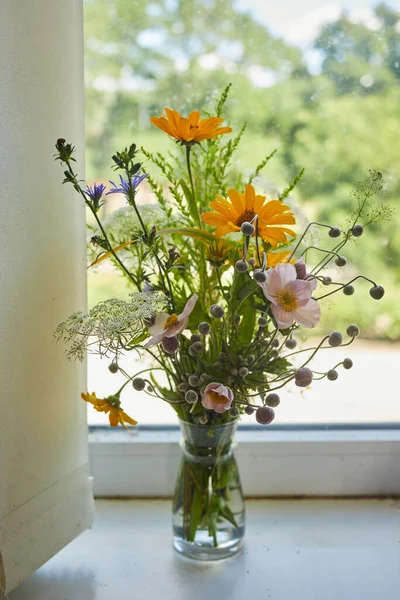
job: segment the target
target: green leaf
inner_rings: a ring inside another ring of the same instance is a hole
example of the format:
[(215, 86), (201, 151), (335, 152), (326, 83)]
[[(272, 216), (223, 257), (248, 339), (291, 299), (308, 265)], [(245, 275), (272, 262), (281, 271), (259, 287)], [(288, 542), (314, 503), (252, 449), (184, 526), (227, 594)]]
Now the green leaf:
[(254, 300), (251, 295), (242, 303), (240, 313), (242, 317), (238, 331), (237, 341), (239, 345), (243, 346), (250, 343), (252, 339), (255, 325), (256, 317), (256, 313)]
[(205, 504), (205, 495), (195, 486), (193, 491), (193, 495), (190, 510), (190, 518), (188, 530), (188, 541), (194, 541), (197, 529), (201, 520)]
[(232, 511), (224, 499), (220, 496), (218, 496), (220, 514), (233, 525), (238, 528), (238, 525), (235, 519), (234, 515)]

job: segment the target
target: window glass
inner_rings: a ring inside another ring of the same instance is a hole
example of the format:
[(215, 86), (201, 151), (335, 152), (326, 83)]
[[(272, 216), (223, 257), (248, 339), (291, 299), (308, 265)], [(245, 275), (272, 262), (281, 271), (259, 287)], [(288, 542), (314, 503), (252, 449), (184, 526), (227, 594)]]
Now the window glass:
[[(247, 129), (236, 156), (237, 167), (246, 174), (267, 155), (278, 149), (257, 183), (264, 189), (283, 189), (304, 166), (306, 172), (291, 196), (300, 225), (314, 219), (346, 228), (354, 184), (368, 176), (369, 169), (381, 172), (385, 180), (383, 203), (394, 207), (400, 191), (398, 137), (400, 110), (400, 15), (394, 2), (378, 3), (359, 0), (325, 3), (315, 0), (268, 2), (261, 0), (140, 0), (85, 0), (87, 182), (113, 180), (110, 157), (115, 151), (133, 142), (151, 151), (168, 152), (172, 143), (165, 134), (151, 125), (149, 118), (168, 106), (184, 114), (195, 109), (211, 109), (224, 87), (232, 82), (226, 117), (236, 130), (246, 121)], [(304, 343), (314, 346), (325, 333), (334, 330), (345, 332), (349, 323), (358, 323), (362, 334), (351, 347), (323, 350), (318, 354), (312, 367), (322, 373), (349, 356), (355, 365), (351, 370), (340, 369), (337, 381), (315, 381), (308, 390), (284, 389), (275, 423), (334, 423), (399, 422), (400, 416), (396, 394), (400, 346), (399, 276), (400, 254), (400, 212), (393, 211), (389, 218), (366, 228), (363, 236), (347, 248), (347, 274), (362, 273), (386, 288), (385, 296), (378, 302), (369, 297), (367, 282), (358, 282), (353, 296), (337, 295), (323, 303), (321, 324)], [(89, 272), (89, 306), (108, 297), (128, 298), (129, 288), (109, 263), (105, 262)], [(131, 389), (124, 404), (140, 423), (166, 423), (177, 422), (172, 407)], [(94, 355), (89, 357), (89, 389), (99, 396), (114, 393), (120, 377), (107, 371), (108, 360)], [(114, 196), (102, 209), (104, 218), (125, 204), (123, 198)], [(146, 183), (138, 194), (142, 205), (156, 202)], [(89, 423), (106, 423), (108, 418), (89, 409)], [(341, 280), (342, 274), (335, 266), (330, 274), (334, 280)], [(135, 357), (127, 356), (124, 364), (130, 367)]]

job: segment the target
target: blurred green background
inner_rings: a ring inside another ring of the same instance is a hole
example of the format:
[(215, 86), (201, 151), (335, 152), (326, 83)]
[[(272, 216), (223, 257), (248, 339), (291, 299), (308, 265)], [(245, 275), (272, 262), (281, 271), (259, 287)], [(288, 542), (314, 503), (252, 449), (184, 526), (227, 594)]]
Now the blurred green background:
[[(319, 219), (334, 225), (345, 226), (353, 204), (350, 193), (355, 182), (365, 179), (369, 169), (376, 169), (385, 176), (385, 193), (377, 201), (391, 204), (395, 210), (390, 220), (370, 227), (360, 239), (345, 249), (351, 273), (363, 273), (386, 288), (386, 296), (378, 303), (369, 297), (367, 284), (359, 283), (353, 297), (337, 296), (324, 304), (324, 329), (343, 329), (356, 318), (364, 337), (393, 340), (400, 339), (400, 234), (400, 212), (396, 210), (400, 189), (399, 117), (400, 112), (400, 13), (390, 4), (371, 5), (367, 12), (348, 10), (343, 10), (324, 20), (302, 41), (301, 28), (308, 19), (299, 20), (298, 40), (273, 26), (273, 3), (269, 3), (271, 12), (271, 25), (264, 9), (262, 19), (257, 10), (257, 0), (239, 3), (228, 0), (140, 0), (85, 0), (87, 180), (113, 180), (110, 156), (118, 149), (132, 142), (162, 152), (173, 149), (173, 142), (150, 124), (149, 118), (168, 106), (184, 114), (195, 109), (212, 109), (223, 88), (233, 82), (227, 108), (227, 119), (236, 132), (247, 121), (247, 131), (238, 150), (236, 167), (246, 173), (275, 148), (279, 150), (262, 174), (266, 182), (281, 190), (303, 166), (306, 173), (292, 195), (298, 209), (310, 219)], [(107, 268), (89, 274), (89, 305), (109, 296), (126, 297), (128, 292), (118, 275)]]

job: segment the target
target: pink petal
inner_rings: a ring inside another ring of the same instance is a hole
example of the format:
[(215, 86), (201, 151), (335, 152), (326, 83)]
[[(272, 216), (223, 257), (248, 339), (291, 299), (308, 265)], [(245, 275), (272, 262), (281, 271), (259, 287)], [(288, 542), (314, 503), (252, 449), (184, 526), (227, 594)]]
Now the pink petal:
[(164, 329), (165, 324), (169, 316), (168, 313), (162, 312), (158, 313), (157, 313), (154, 324), (148, 328), (150, 335), (155, 335), (163, 331)]
[(273, 315), (277, 323), (279, 329), (283, 329), (289, 327), (293, 324), (294, 320), (294, 312), (289, 312), (284, 310), (281, 306), (273, 304), (271, 308)]
[(273, 270), (279, 275), (281, 282), (281, 289), (286, 287), (288, 283), (297, 279), (297, 273), (295, 268), (293, 264), (287, 263), (278, 263)]
[(315, 290), (318, 284), (318, 279), (312, 275), (311, 274), (307, 274), (307, 279), (306, 279), (310, 284), (313, 292)]
[(296, 296), (297, 300), (299, 306), (303, 306), (307, 303), (311, 296), (312, 290), (310, 282), (305, 280), (298, 279), (289, 283), (288, 283), (285, 289), (291, 292)]
[(145, 347), (149, 347), (158, 344), (164, 339), (165, 335), (165, 331), (162, 331), (151, 338), (145, 345)]
[(320, 308), (316, 300), (311, 298), (305, 305), (300, 307), (293, 313), (295, 319), (297, 323), (307, 328), (311, 328), (315, 327), (318, 323), (320, 319), (321, 313)]
[(187, 302), (183, 310), (183, 311), (178, 317), (179, 321), (182, 318), (187, 319), (193, 310), (197, 301), (199, 295), (195, 294), (187, 301)]
[(166, 330), (166, 337), (170, 338), (175, 336), (181, 333), (186, 329), (188, 322), (188, 318), (183, 318), (180, 316), (175, 324), (169, 326)]

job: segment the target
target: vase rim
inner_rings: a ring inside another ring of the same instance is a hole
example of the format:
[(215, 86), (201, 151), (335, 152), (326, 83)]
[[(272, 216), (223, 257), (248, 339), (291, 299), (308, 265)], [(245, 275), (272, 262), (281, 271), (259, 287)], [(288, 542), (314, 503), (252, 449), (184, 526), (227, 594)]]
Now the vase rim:
[(179, 418), (179, 422), (184, 424), (187, 425), (201, 428), (206, 429), (210, 428), (211, 426), (221, 428), (235, 425), (238, 423), (238, 419), (232, 419), (232, 420), (225, 423), (220, 424), (210, 423), (204, 425), (199, 423), (195, 423)]

